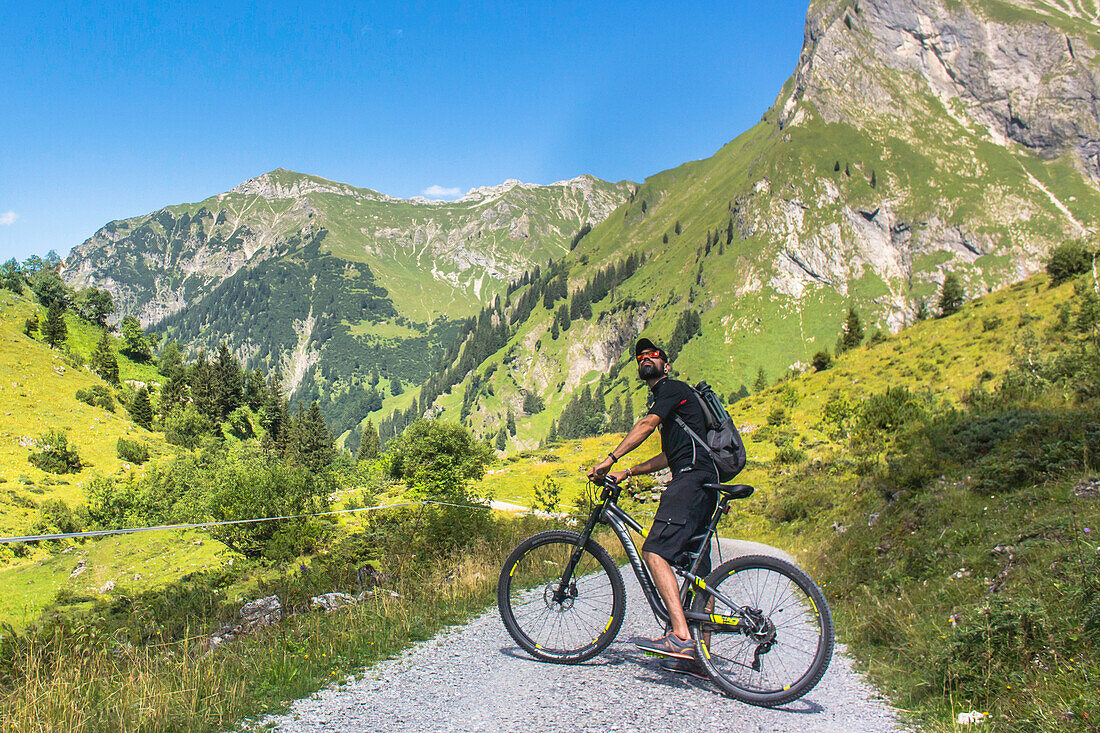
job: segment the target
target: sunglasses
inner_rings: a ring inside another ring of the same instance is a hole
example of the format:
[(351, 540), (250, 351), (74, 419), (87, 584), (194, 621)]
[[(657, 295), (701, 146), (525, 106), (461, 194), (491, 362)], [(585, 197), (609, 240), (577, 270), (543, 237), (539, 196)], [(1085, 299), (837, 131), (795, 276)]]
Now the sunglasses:
[(636, 357), (637, 362), (641, 363), (640, 362), (647, 358), (660, 358), (660, 352), (656, 350), (647, 350), (638, 354)]

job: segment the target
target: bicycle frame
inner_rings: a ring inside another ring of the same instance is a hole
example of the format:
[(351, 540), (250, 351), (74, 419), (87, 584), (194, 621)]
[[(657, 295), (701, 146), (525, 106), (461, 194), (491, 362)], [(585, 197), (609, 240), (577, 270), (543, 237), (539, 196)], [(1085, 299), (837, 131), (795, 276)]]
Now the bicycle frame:
[[(659, 622), (666, 625), (670, 623), (669, 613), (630, 534), (631, 529), (646, 538), (647, 531), (616, 503), (623, 488), (607, 478), (600, 499), (600, 504), (595, 507), (588, 520), (562, 577), (558, 591), (563, 597), (582, 551), (597, 523), (609, 524), (620, 541), (651, 609)], [(689, 571), (672, 565), (673, 571), (684, 578), (679, 595), (688, 623), (698, 623), (706, 631), (720, 631), (751, 630), (743, 623), (746, 619), (746, 609), (706, 585), (705, 580), (695, 574), (702, 560), (703, 554), (701, 550)], [(735, 615), (729, 616), (692, 611), (686, 608), (689, 591), (705, 593), (734, 610)], [(704, 543), (709, 544), (715, 534), (718, 523), (728, 505), (729, 497), (722, 497), (709, 524)]]

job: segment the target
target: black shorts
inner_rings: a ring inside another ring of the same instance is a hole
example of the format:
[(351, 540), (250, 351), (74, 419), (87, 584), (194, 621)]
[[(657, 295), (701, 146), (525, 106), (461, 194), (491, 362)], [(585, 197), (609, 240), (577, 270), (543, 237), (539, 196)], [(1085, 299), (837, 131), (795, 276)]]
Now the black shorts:
[[(643, 551), (654, 553), (671, 563), (686, 566), (690, 559), (686, 556), (698, 547), (691, 539), (705, 533), (717, 505), (718, 495), (716, 491), (702, 488), (703, 484), (718, 483), (717, 477), (706, 471), (687, 471), (678, 475), (669, 483), (662, 496), (651, 530), (643, 545)], [(709, 544), (704, 550), (703, 557), (697, 575), (704, 578), (710, 571)]]

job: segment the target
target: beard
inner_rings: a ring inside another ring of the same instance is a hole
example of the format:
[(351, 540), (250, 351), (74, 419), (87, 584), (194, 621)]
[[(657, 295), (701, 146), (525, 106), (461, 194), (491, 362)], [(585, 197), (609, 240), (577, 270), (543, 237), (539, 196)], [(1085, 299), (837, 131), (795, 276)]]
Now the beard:
[(651, 362), (646, 361), (639, 365), (638, 370), (639, 379), (644, 380), (652, 379), (661, 375), (660, 370)]

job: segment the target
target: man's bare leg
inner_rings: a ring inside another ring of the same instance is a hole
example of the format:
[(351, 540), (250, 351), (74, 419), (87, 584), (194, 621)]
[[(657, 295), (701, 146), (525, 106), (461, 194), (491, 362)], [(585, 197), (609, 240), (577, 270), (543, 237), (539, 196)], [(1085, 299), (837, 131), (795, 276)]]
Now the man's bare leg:
[(682, 640), (690, 640), (690, 634), (680, 599), (677, 578), (667, 560), (651, 552), (643, 552), (643, 556), (658, 591), (669, 613), (673, 633)]

